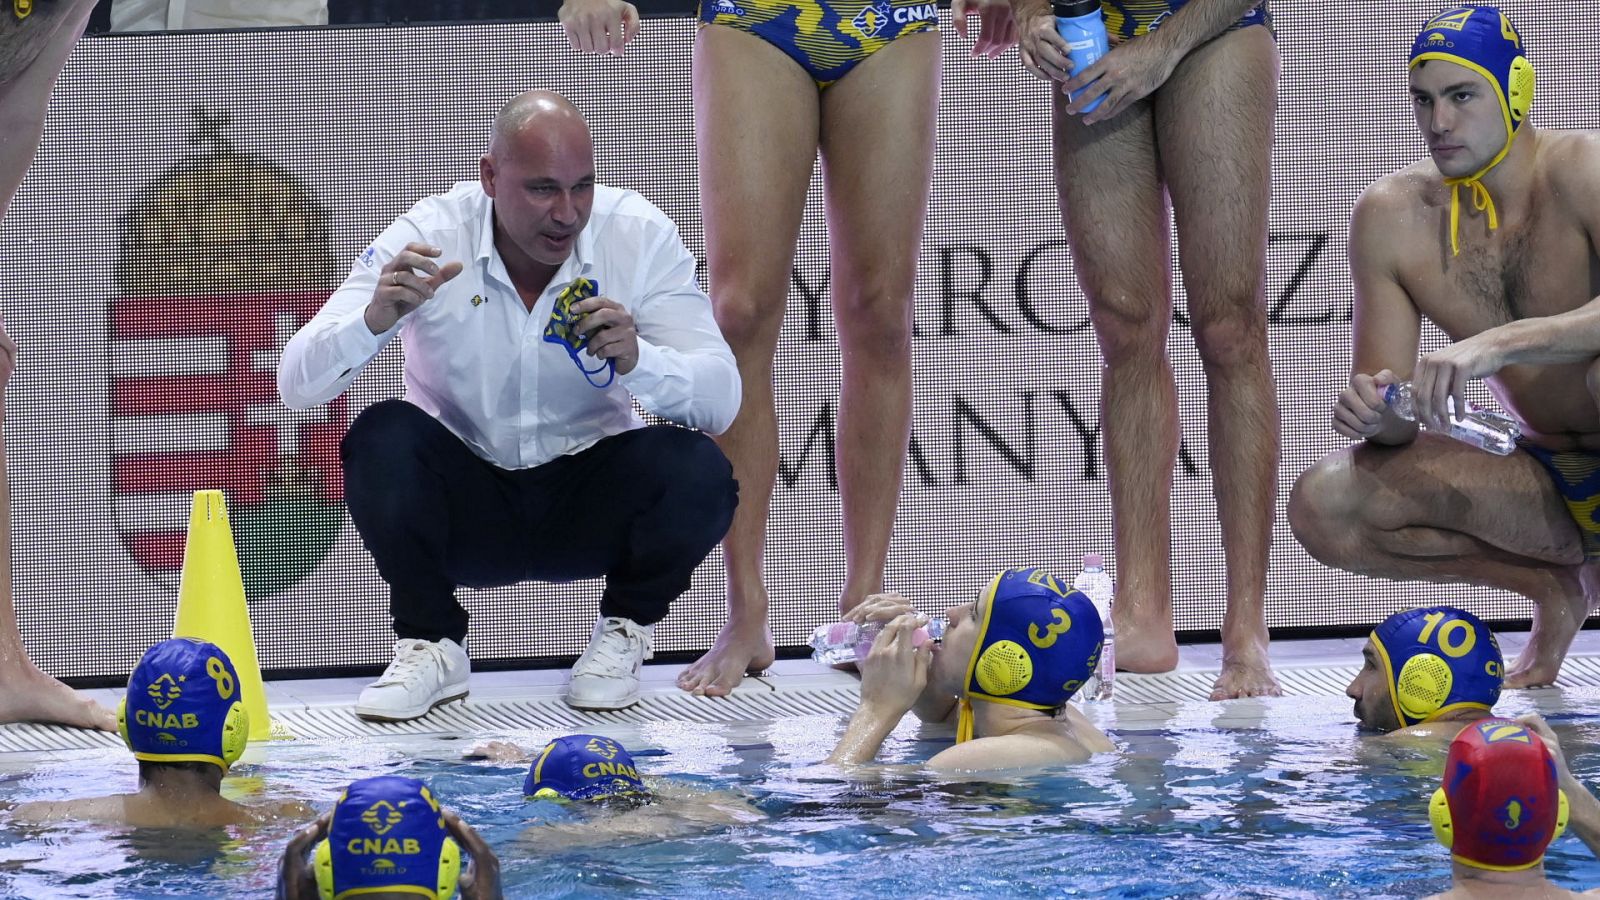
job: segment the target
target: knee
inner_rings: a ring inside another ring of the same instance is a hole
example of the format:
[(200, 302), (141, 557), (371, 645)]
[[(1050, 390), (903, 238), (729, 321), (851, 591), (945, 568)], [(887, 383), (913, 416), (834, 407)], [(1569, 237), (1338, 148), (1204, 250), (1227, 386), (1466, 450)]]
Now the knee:
[(719, 287), (715, 292), (714, 311), (715, 320), (725, 340), (737, 351), (744, 348), (765, 345), (776, 346), (783, 319), (785, 294), (781, 292), (774, 297), (755, 290)]
[(1358, 535), (1365, 525), (1363, 501), (1349, 475), (1347, 466), (1349, 450), (1327, 456), (1301, 474), (1296, 481), (1289, 498), (1286, 512), (1291, 531), (1310, 556), (1326, 565), (1354, 571), (1360, 555), (1356, 547)]
[(842, 348), (871, 353), (880, 358), (885, 355), (909, 357), (912, 337), (913, 286), (911, 282), (885, 274), (867, 276), (850, 284), (835, 282), (832, 288), (836, 327)]
[(389, 399), (369, 406), (354, 419), (341, 443), (341, 454), (348, 493), (352, 487), (358, 492), (369, 475), (387, 485), (396, 486), (413, 482), (425, 449), (445, 428), (426, 412), (401, 400)]
[(1160, 363), (1165, 360), (1168, 323), (1164, 313), (1150, 312), (1141, 304), (1116, 301), (1096, 301), (1091, 307), (1091, 316), (1097, 342), (1105, 364), (1113, 368), (1128, 365), (1144, 367)]
[(705, 433), (672, 426), (655, 426), (649, 454), (655, 461), (663, 490), (662, 499), (676, 510), (681, 520), (697, 531), (708, 529), (718, 531), (713, 540), (720, 538), (730, 524), (737, 501), (737, 483), (733, 476), (732, 465), (718, 445)]
[(1192, 321), (1195, 344), (1204, 366), (1210, 369), (1216, 368), (1261, 367), (1267, 362), (1267, 327), (1266, 314), (1257, 297), (1241, 295), (1219, 304), (1225, 311), (1195, 311)]

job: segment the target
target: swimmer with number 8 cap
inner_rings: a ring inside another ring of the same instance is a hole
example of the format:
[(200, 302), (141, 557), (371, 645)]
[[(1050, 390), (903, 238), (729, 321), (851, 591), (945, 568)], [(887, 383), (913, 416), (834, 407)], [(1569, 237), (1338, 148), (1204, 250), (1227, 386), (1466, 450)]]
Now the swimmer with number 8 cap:
[(829, 762), (860, 763), (874, 759), (888, 733), (913, 709), (926, 721), (956, 720), (957, 744), (929, 759), (928, 767), (945, 770), (987, 770), (1079, 762), (1094, 754), (1115, 749), (1110, 740), (1068, 702), (1093, 671), (1104, 639), (1101, 623), (1092, 601), (1040, 568), (1010, 568), (996, 575), (973, 602), (952, 608), (941, 645), (916, 642), (915, 631), (922, 621), (902, 597), (876, 594), (863, 605), (866, 618), (892, 616), (860, 664), (862, 700)]
[(133, 794), (23, 804), (15, 810), (14, 819), (25, 822), (82, 821), (124, 823), (138, 827), (203, 828), (268, 821), (280, 817), (304, 818), (311, 810), (296, 800), (247, 807), (220, 795), (221, 782), (248, 745), (249, 723), (237, 673), (227, 654), (214, 644), (181, 636), (156, 644), (145, 653), (129, 678), (127, 693), (117, 712), (120, 735), (138, 761), (139, 791)]
[(333, 900), (424, 897), (433, 900), (499, 900), (503, 897), (498, 858), (481, 837), (455, 814), (443, 808), (427, 786), (417, 779), (387, 774), (355, 781), (340, 795), (332, 811), (291, 838), (283, 856), (276, 896), (281, 900)]
[(1395, 732), (1413, 736), (1454, 737), (1466, 723), (1488, 717), (1501, 692), (1504, 669), (1499, 643), (1488, 627), (1474, 615), (1446, 605), (1408, 610), (1390, 616), (1373, 630), (1363, 651), (1364, 665), (1345, 691), (1355, 702), (1355, 714), (1363, 729), (1384, 733)]

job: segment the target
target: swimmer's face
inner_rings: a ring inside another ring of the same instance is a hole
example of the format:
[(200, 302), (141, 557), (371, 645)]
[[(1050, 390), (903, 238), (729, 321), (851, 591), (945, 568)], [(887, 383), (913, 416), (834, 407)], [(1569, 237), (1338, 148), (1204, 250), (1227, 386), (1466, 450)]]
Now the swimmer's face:
[(487, 155), (480, 161), (480, 179), (486, 193), (493, 199), (497, 244), (505, 257), (516, 253), (500, 244), (503, 238), (524, 255), (540, 265), (559, 267), (570, 256), (578, 236), (590, 218), (595, 186), (595, 168), (592, 144), (587, 127), (576, 117), (533, 121), (511, 136), (496, 134)]
[(943, 642), (936, 646), (930, 669), (929, 688), (946, 696), (961, 694), (964, 690), (967, 667), (979, 637), (980, 604), (984, 602), (981, 591), (978, 600), (951, 608), (947, 613), (948, 625)]
[(1354, 712), (1361, 728), (1381, 733), (1392, 731), (1400, 727), (1393, 710), (1389, 686), (1383, 672), (1376, 648), (1370, 638), (1363, 648), (1363, 667), (1347, 687), (1346, 694), (1355, 701)]
[(1483, 76), (1463, 66), (1443, 60), (1426, 60), (1410, 71), (1410, 92), (1418, 127), (1441, 174), (1448, 178), (1469, 176), (1486, 166), (1505, 145), (1507, 138), (1502, 109), (1494, 88)]

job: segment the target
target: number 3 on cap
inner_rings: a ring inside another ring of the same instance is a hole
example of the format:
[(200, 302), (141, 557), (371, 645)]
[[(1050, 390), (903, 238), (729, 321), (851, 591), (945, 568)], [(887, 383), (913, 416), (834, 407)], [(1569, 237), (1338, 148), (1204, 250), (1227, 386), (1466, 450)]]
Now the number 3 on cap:
[[(1470, 652), (1475, 647), (1476, 635), (1470, 624), (1463, 620), (1455, 618), (1446, 619), (1446, 612), (1433, 612), (1424, 617), (1425, 625), (1418, 637), (1420, 643), (1427, 644), (1437, 628), (1437, 641), (1439, 649), (1449, 657), (1458, 658)], [(1456, 644), (1457, 634), (1465, 636)]]
[(1056, 608), (1052, 610), (1053, 622), (1047, 624), (1042, 635), (1038, 623), (1029, 624), (1029, 640), (1037, 647), (1042, 649), (1052, 646), (1060, 635), (1065, 633), (1071, 629), (1071, 620), (1069, 615), (1064, 609)]

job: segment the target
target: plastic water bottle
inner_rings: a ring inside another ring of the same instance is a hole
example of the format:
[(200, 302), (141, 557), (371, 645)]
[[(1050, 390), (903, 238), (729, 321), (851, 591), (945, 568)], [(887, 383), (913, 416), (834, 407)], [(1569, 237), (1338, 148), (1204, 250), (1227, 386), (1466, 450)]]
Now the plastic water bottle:
[[(812, 659), (829, 666), (855, 662), (867, 655), (874, 641), (886, 623), (872, 622), (861, 624), (846, 621), (822, 625), (815, 629), (808, 643), (813, 649)], [(919, 647), (929, 641), (942, 641), (947, 625), (947, 619), (940, 617), (931, 619), (915, 631), (913, 637), (914, 645)]]
[[(1068, 44), (1070, 60), (1073, 66), (1071, 73), (1074, 77), (1105, 55), (1110, 48), (1101, 8), (1101, 0), (1057, 0), (1053, 4), (1057, 32)], [(1086, 113), (1095, 109), (1103, 99), (1103, 94), (1082, 111)]]
[(1110, 701), (1113, 696), (1115, 666), (1114, 653), (1114, 628), (1112, 618), (1112, 610), (1114, 586), (1111, 577), (1105, 572), (1103, 556), (1097, 552), (1083, 555), (1082, 562), (1083, 568), (1073, 581), (1073, 589), (1084, 594), (1093, 602), (1101, 618), (1104, 634), (1103, 644), (1095, 676), (1084, 688), (1083, 695), (1086, 699)]
[[(1458, 420), (1455, 416), (1454, 397), (1447, 398), (1448, 436), (1497, 455), (1508, 455), (1516, 449), (1516, 441), (1521, 436), (1520, 428), (1516, 421), (1506, 415), (1466, 404), (1466, 415)], [(1412, 382), (1402, 382), (1387, 386), (1383, 396), (1386, 404), (1400, 417), (1409, 421), (1416, 421)]]

